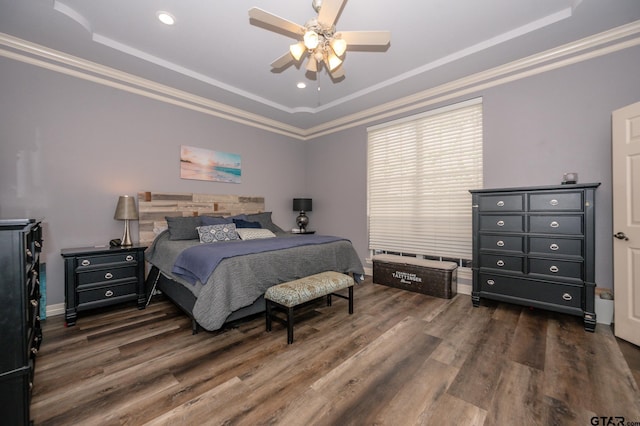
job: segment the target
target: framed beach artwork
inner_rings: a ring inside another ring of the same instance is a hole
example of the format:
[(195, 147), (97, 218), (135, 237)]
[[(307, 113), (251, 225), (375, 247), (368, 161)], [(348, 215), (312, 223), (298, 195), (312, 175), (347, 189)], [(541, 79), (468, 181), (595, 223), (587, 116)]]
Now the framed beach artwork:
[(189, 146), (182, 145), (180, 156), (180, 178), (187, 179), (234, 183), (241, 183), (241, 157), (239, 154), (227, 153)]

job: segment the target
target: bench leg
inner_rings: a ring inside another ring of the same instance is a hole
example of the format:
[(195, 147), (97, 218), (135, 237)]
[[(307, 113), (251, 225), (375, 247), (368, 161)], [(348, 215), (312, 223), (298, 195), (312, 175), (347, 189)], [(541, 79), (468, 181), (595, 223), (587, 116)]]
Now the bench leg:
[(332, 294), (330, 293), (331, 294), (327, 294), (326, 299), (327, 297), (327, 306), (331, 306), (332, 304), (332, 297), (331, 299)]
[(293, 341), (293, 307), (289, 307), (287, 310), (287, 343), (292, 345)]
[(266, 305), (266, 309), (265, 313), (266, 317), (266, 331), (269, 332), (272, 330), (272, 326), (271, 309), (271, 305), (270, 301), (265, 299)]
[(349, 310), (349, 314), (353, 314), (353, 286), (350, 286), (348, 290), (348, 294), (349, 294), (348, 298)]

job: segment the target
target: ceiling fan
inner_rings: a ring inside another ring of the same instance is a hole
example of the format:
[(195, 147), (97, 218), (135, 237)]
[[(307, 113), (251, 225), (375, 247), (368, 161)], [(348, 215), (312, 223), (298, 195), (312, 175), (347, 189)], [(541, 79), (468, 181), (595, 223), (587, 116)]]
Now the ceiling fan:
[(294, 62), (300, 61), (307, 55), (308, 61), (305, 70), (316, 73), (324, 65), (333, 79), (338, 79), (344, 76), (344, 69), (342, 65), (346, 50), (354, 47), (373, 46), (387, 46), (390, 41), (390, 31), (336, 31), (335, 22), (346, 0), (312, 0), (312, 5), (318, 14), (316, 18), (309, 19), (303, 26), (255, 7), (249, 9), (249, 18), (255, 21), (273, 27), (279, 32), (298, 40), (298, 42), (290, 46), (289, 51), (271, 63), (272, 69), (281, 69)]

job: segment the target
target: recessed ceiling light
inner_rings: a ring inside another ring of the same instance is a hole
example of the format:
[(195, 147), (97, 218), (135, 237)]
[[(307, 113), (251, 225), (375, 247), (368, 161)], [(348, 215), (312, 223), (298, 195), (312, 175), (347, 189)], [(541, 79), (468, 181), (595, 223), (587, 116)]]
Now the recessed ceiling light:
[(158, 11), (157, 14), (158, 19), (163, 23), (167, 25), (172, 25), (175, 23), (175, 19), (170, 13), (163, 11)]
[(306, 83), (302, 82), (298, 82), (300, 83), (297, 83), (297, 87), (300, 89), (302, 89), (306, 88)]

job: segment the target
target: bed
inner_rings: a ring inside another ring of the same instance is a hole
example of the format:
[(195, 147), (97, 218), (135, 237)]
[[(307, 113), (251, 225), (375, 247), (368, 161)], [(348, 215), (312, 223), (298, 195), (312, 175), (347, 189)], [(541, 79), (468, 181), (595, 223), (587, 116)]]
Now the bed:
[(264, 294), (269, 286), (330, 270), (352, 274), (357, 282), (363, 278), (364, 268), (350, 241), (339, 237), (322, 235), (294, 235), (286, 232), (272, 222), (271, 213), (264, 211), (264, 198), (226, 195), (139, 192), (138, 197), (140, 243), (149, 245), (144, 256), (150, 267), (147, 279), (147, 290), (158, 289), (185, 312), (191, 319), (194, 334), (201, 327), (210, 331), (218, 330), (228, 323), (265, 311)]

